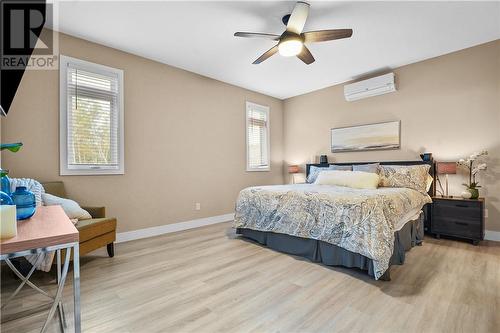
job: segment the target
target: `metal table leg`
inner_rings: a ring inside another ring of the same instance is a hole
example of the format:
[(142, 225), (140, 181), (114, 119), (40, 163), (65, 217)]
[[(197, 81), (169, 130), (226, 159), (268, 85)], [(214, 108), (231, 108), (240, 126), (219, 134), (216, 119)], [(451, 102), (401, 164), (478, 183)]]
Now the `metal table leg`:
[[(79, 254), (79, 244), (76, 242), (50, 246), (42, 248), (31, 249), (15, 252), (0, 255), (0, 260), (5, 260), (7, 264), (12, 270), (22, 281), (19, 287), (13, 293), (6, 302), (1, 305), (2, 310), (8, 304), (11, 299), (17, 295), (24, 285), (28, 285), (35, 290), (52, 299), (53, 303), (50, 309), (46, 320), (41, 331), (43, 333), (47, 328), (50, 321), (54, 315), (56, 310), (59, 309), (60, 322), (63, 333), (67, 325), (62, 300), (62, 294), (69, 267), (71, 252), (73, 248), (74, 264), (74, 282), (73, 286), (74, 298), (74, 316), (75, 332), (80, 333), (81, 329), (80, 298), (80, 277)], [(57, 277), (58, 287), (55, 297), (49, 294), (32, 283), (29, 279), (43, 259), (43, 254), (52, 251), (57, 251)], [(9, 259), (34, 254), (38, 254), (38, 258), (28, 274), (25, 276), (20, 273), (11, 262)], [(61, 273), (61, 249), (66, 249), (66, 254), (64, 266)]]
[[(63, 303), (64, 302), (60, 301), (58, 306), (60, 322), (61, 326), (61, 331), (64, 333), (66, 328), (67, 328), (67, 325)], [(56, 251), (57, 261), (57, 282), (59, 286), (59, 284), (61, 280), (61, 251), (60, 249)]]
[(40, 289), (31, 282), (30, 283), (29, 279), (36, 269), (41, 262), (43, 258), (42, 254), (39, 254), (35, 263), (27, 275), (23, 276), (14, 266), (9, 259), (5, 259), (6, 263), (11, 269), (22, 281), (21, 283), (11, 296), (1, 305), (2, 310), (18, 293), (22, 289), (25, 284), (29, 285), (29, 286), (48, 297), (53, 298), (44, 291)]
[(66, 251), (65, 263), (63, 269), (62, 273), (61, 278), (58, 284), (58, 289), (54, 298), (54, 302), (50, 310), (46, 320), (42, 328), (41, 333), (45, 332), (46, 328), (47, 328), (48, 324), (52, 318), (56, 309), (59, 305), (61, 300), (63, 288), (67, 275), (71, 253), (71, 247), (69, 247)]
[(73, 250), (74, 255), (73, 258), (73, 283), (74, 305), (74, 321), (75, 333), (81, 333), (81, 324), (80, 301), (80, 276), (79, 253), (79, 243), (75, 243)]

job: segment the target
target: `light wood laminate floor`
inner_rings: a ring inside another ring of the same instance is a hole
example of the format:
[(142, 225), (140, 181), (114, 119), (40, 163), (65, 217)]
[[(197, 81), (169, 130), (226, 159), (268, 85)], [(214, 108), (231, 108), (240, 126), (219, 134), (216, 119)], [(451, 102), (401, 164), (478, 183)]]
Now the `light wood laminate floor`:
[[(361, 271), (341, 268), (331, 268), (271, 250), (251, 242), (235, 237), (228, 222), (211, 226), (117, 245), (115, 258), (107, 258), (103, 249), (83, 259), (81, 268), (82, 328), (86, 332), (282, 332), (500, 332), (500, 243), (483, 241), (479, 247), (463, 242), (427, 237), (423, 246), (414, 248), (408, 253), (405, 265), (392, 267), (390, 282), (374, 281)], [(0, 332), (37, 332), (43, 322), (46, 312), (4, 322)], [(7, 319), (12, 318), (14, 312), (41, 304), (45, 300), (42, 296), (25, 287), (17, 301), (6, 308), (2, 315)], [(2, 299), (5, 300), (18, 284), (5, 267), (2, 271)], [(37, 272), (34, 280), (39, 284), (54, 289), (53, 275)], [(66, 288), (65, 301), (70, 328), (72, 314), (71, 291)], [(58, 320), (54, 320), (49, 332), (59, 332)], [(71, 278), (66, 285), (71, 286)]]

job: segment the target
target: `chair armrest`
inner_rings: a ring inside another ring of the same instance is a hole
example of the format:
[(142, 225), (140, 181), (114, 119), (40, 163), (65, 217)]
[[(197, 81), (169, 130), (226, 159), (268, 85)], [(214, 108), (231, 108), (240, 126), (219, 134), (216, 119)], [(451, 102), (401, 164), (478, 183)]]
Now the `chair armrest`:
[(105, 207), (86, 207), (82, 206), (82, 208), (88, 212), (92, 217), (93, 218), (104, 218), (105, 216)]

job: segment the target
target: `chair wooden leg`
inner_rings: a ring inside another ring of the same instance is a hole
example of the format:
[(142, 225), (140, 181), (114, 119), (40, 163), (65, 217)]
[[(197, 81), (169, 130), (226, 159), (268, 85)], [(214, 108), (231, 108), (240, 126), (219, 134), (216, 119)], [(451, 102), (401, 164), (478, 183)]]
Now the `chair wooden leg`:
[(110, 258), (114, 257), (114, 243), (111, 243), (107, 244), (107, 251)]

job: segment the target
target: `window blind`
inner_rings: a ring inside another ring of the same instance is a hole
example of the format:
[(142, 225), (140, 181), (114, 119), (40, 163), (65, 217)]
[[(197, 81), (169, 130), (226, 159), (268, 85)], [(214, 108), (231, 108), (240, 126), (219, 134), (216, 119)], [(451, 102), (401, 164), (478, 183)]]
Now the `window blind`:
[(67, 142), (67, 169), (117, 169), (119, 165), (119, 118), (120, 114), (118, 106), (119, 100), (119, 79), (117, 73), (101, 73), (82, 68), (76, 64), (68, 63), (67, 68)]
[(268, 135), (269, 131), (268, 124), (269, 123), (268, 116), (269, 118), (268, 108), (252, 104), (247, 105), (247, 170), (269, 170), (269, 140)]

